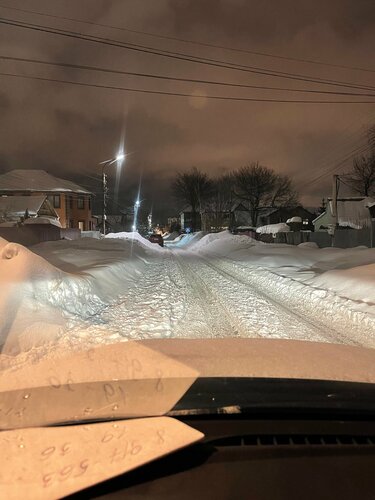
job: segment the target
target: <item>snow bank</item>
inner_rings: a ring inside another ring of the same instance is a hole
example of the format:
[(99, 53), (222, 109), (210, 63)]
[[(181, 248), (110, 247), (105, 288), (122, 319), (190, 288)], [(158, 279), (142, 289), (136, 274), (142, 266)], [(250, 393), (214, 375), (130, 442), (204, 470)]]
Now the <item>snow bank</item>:
[(202, 254), (220, 256), (224, 257), (245, 249), (248, 249), (255, 245), (263, 245), (260, 243), (246, 235), (233, 235), (230, 231), (226, 230), (221, 232), (208, 234), (200, 238), (199, 240), (188, 245), (188, 250)]
[(282, 244), (269, 244), (261, 243), (247, 236), (232, 235), (229, 231), (206, 235), (196, 244), (189, 247), (190, 251), (210, 257), (225, 257), (249, 267), (249, 272), (255, 268), (268, 270), (282, 278), (290, 278), (294, 281), (299, 281), (314, 290), (318, 289), (331, 292), (339, 297), (353, 301), (352, 308), (356, 310), (367, 305), (372, 306), (370, 314), (375, 315), (375, 250), (362, 247), (347, 249), (334, 248), (330, 247), (321, 249), (314, 243), (303, 243), (297, 246)]
[(176, 239), (178, 236), (179, 238), (179, 233), (176, 231), (171, 233), (167, 234), (164, 238), (163, 236), (165, 242), (166, 241), (172, 241)]
[(203, 236), (208, 233), (201, 231), (198, 232), (186, 234), (182, 234), (175, 238), (174, 240), (165, 242), (166, 246), (170, 247), (171, 248), (182, 248), (187, 249), (191, 247), (203, 237)]
[(49, 342), (55, 342), (67, 328), (86, 319), (94, 317), (136, 283), (152, 257), (156, 255), (153, 244), (148, 242), (151, 248), (141, 240), (105, 238), (100, 240), (87, 238), (72, 241), (64, 240), (41, 243), (32, 247), (32, 251), (20, 245), (0, 239), (0, 344), (7, 353), (15, 353)]
[(62, 273), (53, 266), (21, 245), (1, 239), (0, 244), (0, 348), (6, 344), (6, 352), (15, 353), (47, 341), (55, 341), (60, 332), (60, 327), (63, 322), (60, 311), (49, 306), (48, 301), (43, 300), (39, 301), (48, 291), (51, 283), (58, 282), (61, 278)]
[(310, 283), (317, 288), (321, 288), (332, 291), (344, 298), (364, 302), (375, 306), (375, 264), (370, 264), (351, 268), (349, 269), (328, 271), (313, 279)]
[(319, 249), (319, 246), (314, 242), (303, 242), (298, 245), (299, 248), (304, 248)]
[(177, 246), (186, 248), (186, 249), (194, 247), (194, 245), (198, 243), (207, 233), (203, 231), (193, 233), (185, 234), (183, 239), (179, 242)]
[(105, 236), (105, 238), (112, 239), (124, 239), (148, 249), (155, 251), (164, 251), (160, 245), (152, 243), (147, 239), (142, 236), (137, 232), (119, 232), (117, 233), (110, 233)]

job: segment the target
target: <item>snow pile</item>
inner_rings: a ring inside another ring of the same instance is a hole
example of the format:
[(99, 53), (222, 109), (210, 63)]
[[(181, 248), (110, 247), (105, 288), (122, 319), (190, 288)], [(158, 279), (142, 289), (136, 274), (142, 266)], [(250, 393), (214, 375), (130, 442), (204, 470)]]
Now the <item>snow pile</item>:
[(305, 243), (301, 243), (297, 246), (300, 248), (304, 248), (319, 249), (319, 246), (314, 242), (303, 242)]
[(179, 235), (180, 234), (176, 231), (175, 231), (171, 233), (168, 233), (164, 238), (163, 236), (164, 240), (165, 241), (172, 241), (176, 239)]
[(225, 257), (241, 250), (248, 249), (254, 245), (263, 245), (260, 243), (246, 235), (233, 235), (230, 231), (226, 230), (221, 232), (208, 234), (200, 238), (199, 240), (188, 245), (188, 250), (202, 254), (208, 254)]
[(328, 271), (317, 277), (312, 280), (311, 284), (316, 287), (325, 289), (334, 292), (342, 297), (353, 300), (360, 301), (373, 305), (375, 305), (375, 264), (370, 264), (342, 270), (336, 270)]
[[(188, 248), (194, 253), (203, 254), (207, 257), (226, 257), (248, 268), (250, 273), (252, 269), (269, 270), (283, 278), (291, 278), (294, 282), (298, 281), (313, 289), (319, 289), (331, 292), (340, 297), (360, 303), (375, 306), (375, 249), (369, 249), (365, 247), (359, 247), (348, 249), (333, 248), (331, 247), (320, 249), (315, 243), (309, 242), (295, 246), (283, 244), (269, 244), (261, 243), (247, 236), (232, 236), (227, 230), (223, 232), (206, 235), (197, 244)], [(353, 303), (351, 307), (358, 309), (357, 305)], [(370, 312), (375, 315), (375, 309)]]
[(187, 248), (185, 249), (191, 248), (204, 237), (207, 233), (203, 231), (198, 231), (200, 232), (191, 233), (184, 235), (184, 237), (177, 245), (178, 247), (182, 247)]
[(298, 216), (293, 216), (295, 217), (290, 218), (285, 222), (289, 223), (302, 223), (302, 218)]
[(37, 345), (47, 340), (52, 341), (57, 338), (60, 332), (60, 326), (63, 321), (59, 310), (55, 311), (43, 300), (44, 304), (39, 303), (38, 297), (47, 293), (50, 284), (57, 282), (61, 279), (62, 273), (43, 259), (16, 243), (9, 243), (0, 237), (0, 346), (6, 345), (7, 353), (16, 353), (21, 350)]
[(133, 244), (135, 243), (140, 246), (154, 251), (162, 251), (162, 247), (160, 245), (152, 243), (147, 239), (142, 236), (137, 232), (120, 232), (116, 233), (110, 233), (105, 236), (105, 238), (112, 239), (121, 239), (129, 241)]
[(41, 243), (32, 247), (32, 251), (20, 245), (0, 239), (0, 345), (6, 353), (15, 353), (49, 342), (54, 342), (69, 326), (95, 316), (135, 284), (146, 267), (149, 263), (149, 257), (156, 254), (142, 243), (135, 243), (129, 239), (98, 239), (84, 238), (72, 241), (64, 240)]
[(274, 234), (284, 232), (288, 232), (290, 231), (290, 227), (285, 223), (280, 223), (276, 224), (272, 224), (258, 227), (256, 230), (257, 233), (262, 234)]
[(194, 245), (197, 242), (207, 233), (202, 231), (201, 231), (193, 233), (183, 234), (182, 234), (178, 236), (173, 240), (169, 241), (165, 241), (166, 246), (170, 247), (171, 248), (182, 248), (187, 249)]

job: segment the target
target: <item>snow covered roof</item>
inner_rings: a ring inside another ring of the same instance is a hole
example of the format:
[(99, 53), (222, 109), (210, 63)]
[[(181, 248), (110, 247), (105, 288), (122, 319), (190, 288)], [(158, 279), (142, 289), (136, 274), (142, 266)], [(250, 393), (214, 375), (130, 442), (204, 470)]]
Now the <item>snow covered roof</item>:
[[(370, 210), (371, 204), (375, 202), (372, 198), (358, 197), (337, 198), (337, 206), (338, 224), (342, 227), (350, 227), (356, 229), (360, 229), (369, 225), (370, 223)], [(326, 212), (323, 212), (312, 222), (315, 223), (328, 214), (328, 218), (334, 222), (332, 214), (332, 199), (329, 198)]]
[(38, 213), (43, 203), (46, 199), (46, 196), (40, 195), (36, 196), (0, 196), (0, 214), (10, 214), (18, 216), (23, 216), (27, 209), (30, 216), (36, 216)]
[(272, 224), (258, 227), (256, 230), (257, 233), (264, 234), (274, 234), (282, 232), (290, 232), (290, 227), (285, 223), (278, 223), (276, 224)]
[[(345, 226), (354, 228), (359, 229), (365, 226), (369, 223), (370, 215), (369, 211), (363, 198), (361, 199), (338, 199), (337, 206), (338, 222), (340, 226)], [(332, 201), (330, 201), (329, 204), (332, 212)]]
[(0, 175), (0, 191), (31, 191), (54, 192), (70, 192), (91, 194), (90, 192), (73, 182), (56, 177), (43, 170), (38, 170), (16, 169)]
[(371, 208), (375, 206), (375, 198), (369, 197), (368, 197), (363, 200), (365, 205), (367, 208)]

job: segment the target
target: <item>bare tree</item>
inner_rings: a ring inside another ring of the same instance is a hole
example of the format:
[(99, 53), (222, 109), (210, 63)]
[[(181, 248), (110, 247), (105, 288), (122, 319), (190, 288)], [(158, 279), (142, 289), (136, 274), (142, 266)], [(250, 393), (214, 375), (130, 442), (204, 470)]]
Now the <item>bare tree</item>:
[(259, 211), (260, 207), (292, 206), (298, 204), (298, 196), (292, 185), (290, 178), (288, 176), (276, 174), (272, 169), (261, 165), (257, 162), (241, 168), (234, 174), (236, 190), (236, 196), (240, 199), (246, 201), (250, 212), (252, 225), (256, 227)]
[(234, 178), (233, 173), (228, 173), (213, 179), (211, 195), (206, 206), (207, 218), (210, 226), (216, 229), (219, 229), (227, 225), (230, 225), (231, 210), (234, 197)]
[(375, 125), (373, 125), (369, 128), (368, 133), (368, 144), (370, 145), (372, 157), (373, 156), (375, 155)]
[(354, 158), (351, 171), (345, 176), (347, 182), (353, 190), (364, 196), (369, 196), (375, 194), (375, 126), (373, 125), (368, 129), (367, 134), (368, 149), (369, 151), (367, 155), (364, 155)]
[(275, 187), (272, 194), (271, 203), (270, 202), (271, 207), (281, 206), (286, 207), (292, 207), (297, 206), (299, 202), (298, 195), (297, 191), (295, 189), (289, 176), (285, 175), (276, 175)]
[(208, 175), (200, 171), (195, 167), (188, 172), (178, 173), (172, 185), (172, 187), (177, 198), (190, 205), (192, 213), (192, 230), (195, 231), (198, 227), (198, 214), (201, 214), (205, 204), (211, 195), (212, 189), (212, 182), (209, 178)]
[(364, 196), (369, 196), (375, 194), (375, 154), (370, 154), (372, 155), (358, 157), (354, 159), (352, 169), (346, 177), (347, 182), (351, 186), (353, 190)]

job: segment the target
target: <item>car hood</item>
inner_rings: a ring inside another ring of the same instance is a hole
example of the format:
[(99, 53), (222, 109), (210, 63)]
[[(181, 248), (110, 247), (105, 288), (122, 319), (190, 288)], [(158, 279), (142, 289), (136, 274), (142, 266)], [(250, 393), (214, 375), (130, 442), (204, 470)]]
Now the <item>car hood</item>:
[(233, 338), (229, 339), (158, 339), (141, 341), (141, 344), (161, 353), (169, 358), (187, 365), (197, 371), (200, 377), (238, 377), (311, 379), (358, 382), (375, 383), (375, 349), (352, 346), (314, 342), (276, 339), (256, 339)]

